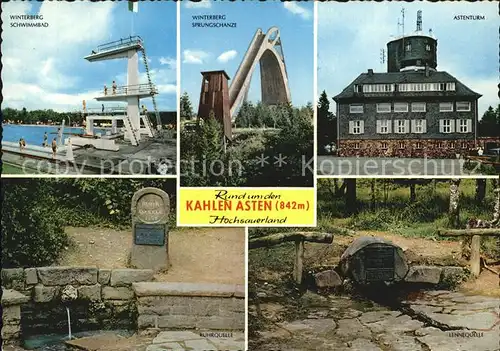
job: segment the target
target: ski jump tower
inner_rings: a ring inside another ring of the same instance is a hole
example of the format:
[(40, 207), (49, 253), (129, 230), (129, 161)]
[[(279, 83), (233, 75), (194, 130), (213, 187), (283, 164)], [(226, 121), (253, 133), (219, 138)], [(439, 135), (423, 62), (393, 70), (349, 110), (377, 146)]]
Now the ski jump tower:
[[(153, 127), (147, 115), (143, 113), (140, 108), (140, 99), (152, 97), (156, 118), (158, 131), (161, 130), (162, 125), (156, 103), (155, 96), (158, 92), (151, 79), (148, 63), (143, 41), (139, 36), (130, 36), (130, 37), (107, 43), (99, 46), (89, 55), (84, 58), (90, 62), (93, 62), (116, 59), (127, 59), (128, 63), (127, 74), (127, 85), (114, 88), (111, 84), (104, 90), (102, 95), (95, 98), (98, 101), (103, 102), (120, 101), (127, 102), (126, 110), (124, 115), (90, 115), (86, 117), (87, 126), (86, 133), (93, 136), (93, 124), (94, 120), (110, 120), (112, 124), (112, 133), (115, 134), (117, 129), (117, 121), (122, 119), (125, 130), (124, 138), (130, 141), (132, 145), (139, 145), (142, 135), (156, 136), (158, 132)], [(143, 84), (139, 84), (139, 57), (140, 53), (145, 67), (148, 83)], [(142, 120), (143, 126), (140, 125)]]
[(256, 32), (235, 75), (229, 88), (229, 102), (232, 117), (236, 110), (247, 97), (253, 73), (257, 64), (260, 63), (261, 87), (261, 95), (262, 103), (266, 105), (276, 105), (280, 103), (287, 103), (291, 101), (291, 96), (288, 82), (288, 78), (281, 41), (280, 32), (278, 27), (272, 27), (265, 33), (259, 28)]

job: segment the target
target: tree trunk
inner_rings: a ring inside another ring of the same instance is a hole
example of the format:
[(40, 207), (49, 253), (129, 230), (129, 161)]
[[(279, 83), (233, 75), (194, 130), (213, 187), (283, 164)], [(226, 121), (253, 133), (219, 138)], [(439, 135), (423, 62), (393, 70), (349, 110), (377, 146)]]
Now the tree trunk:
[(449, 214), (448, 212), (449, 221), (448, 225), (452, 228), (458, 228), (460, 224), (459, 211), (459, 202), (460, 192), (459, 187), (460, 183), (460, 179), (452, 179), (450, 182), (450, 193)]
[(371, 201), (370, 206), (373, 211), (375, 207), (375, 205), (376, 199), (375, 194), (375, 178), (371, 179)]
[(475, 201), (478, 203), (482, 203), (484, 200), (486, 192), (486, 179), (477, 179), (476, 182), (476, 186)]
[(345, 179), (343, 183), (347, 184), (346, 197), (346, 203), (347, 211), (350, 215), (356, 213), (357, 208), (356, 207), (356, 180), (355, 178), (351, 178), (349, 179)]
[(285, 233), (279, 233), (257, 238), (251, 239), (249, 240), (248, 245), (249, 249), (253, 249), (263, 247), (268, 247), (283, 243), (289, 241), (305, 241), (321, 243), (333, 243), (333, 235), (328, 233), (308, 232), (287, 232)]
[(416, 185), (413, 183), (411, 183), (410, 186), (410, 202), (415, 202), (416, 200)]
[(490, 224), (495, 227), (496, 227), (500, 226), (500, 179), (494, 179), (493, 181), (493, 185), (494, 191), (493, 189), (495, 205), (494, 206), (493, 217), (492, 221), (490, 221)]
[(335, 194), (338, 194), (339, 189), (338, 180), (336, 177), (335, 179), (333, 179), (334, 186), (334, 190)]

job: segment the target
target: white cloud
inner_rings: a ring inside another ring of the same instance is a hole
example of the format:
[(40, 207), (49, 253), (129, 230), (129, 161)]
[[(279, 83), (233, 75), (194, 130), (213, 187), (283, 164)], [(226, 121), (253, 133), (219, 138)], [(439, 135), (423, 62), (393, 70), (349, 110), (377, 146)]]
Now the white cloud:
[(312, 16), (312, 12), (309, 10), (299, 5), (295, 2), (285, 2), (284, 4), (284, 8), (289, 11), (293, 14), (298, 15), (304, 19), (310, 19)]
[(194, 64), (201, 64), (205, 63), (205, 61), (210, 55), (207, 53), (203, 51), (199, 50), (189, 50), (189, 49), (183, 51), (183, 63)]
[(160, 57), (159, 59), (159, 63), (162, 65), (167, 65), (172, 68), (176, 68), (177, 62), (176, 58), (168, 57)]
[(223, 63), (225, 63), (233, 59), (237, 56), (237, 51), (235, 50), (224, 51), (221, 55), (218, 56), (217, 61)]
[(177, 91), (177, 85), (175, 84), (161, 84), (157, 86), (159, 94), (175, 94)]
[[(81, 104), (82, 97), (87, 94), (68, 94), (63, 92), (75, 87), (79, 80), (78, 71), (71, 69), (75, 60), (82, 59), (83, 52), (92, 46), (107, 40), (109, 31), (113, 25), (111, 12), (114, 7), (113, 3), (99, 3), (99, 5), (88, 2), (67, 3), (63, 2), (43, 2), (38, 13), (33, 10), (33, 6), (26, 2), (9, 2), (2, 5), (3, 36), (2, 49), (4, 67), (2, 73), (4, 102), (5, 106), (30, 109), (43, 108), (65, 109), (65, 105), (73, 103)], [(49, 27), (11, 27), (11, 23), (24, 21), (11, 19), (9, 15), (22, 15), (24, 14), (37, 14), (43, 16), (43, 22), (47, 23)]]
[(189, 0), (184, 7), (193, 9), (204, 8), (211, 8), (212, 4), (211, 3), (212, 0), (203, 0), (196, 2)]

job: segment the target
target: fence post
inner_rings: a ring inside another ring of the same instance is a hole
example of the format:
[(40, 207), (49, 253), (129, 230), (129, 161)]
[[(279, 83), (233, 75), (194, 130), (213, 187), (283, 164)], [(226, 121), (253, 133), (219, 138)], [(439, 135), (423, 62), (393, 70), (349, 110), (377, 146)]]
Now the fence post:
[(295, 242), (295, 252), (294, 273), (294, 279), (297, 284), (301, 284), (302, 280), (303, 269), (304, 247), (304, 240), (298, 240), (296, 241)]
[(470, 264), (471, 272), (475, 277), (479, 276), (480, 272), (480, 248), (481, 242), (480, 238), (482, 238), (478, 235), (474, 235), (473, 237), (472, 235), (471, 245)]

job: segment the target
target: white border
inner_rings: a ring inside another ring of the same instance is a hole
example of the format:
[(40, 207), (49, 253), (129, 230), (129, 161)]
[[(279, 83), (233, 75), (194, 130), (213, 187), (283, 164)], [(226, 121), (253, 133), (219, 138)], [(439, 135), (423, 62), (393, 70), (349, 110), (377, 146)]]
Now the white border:
[(245, 226), (245, 282), (245, 328), (244, 332), (245, 342), (245, 350), (248, 350), (248, 339), (249, 341), (248, 332), (248, 305), (249, 307), (248, 301), (249, 303), (248, 294), (248, 284), (249, 286), (248, 273), (249, 251), (248, 245), (249, 237), (249, 228)]
[(314, 224), (314, 228), (317, 228), (318, 224), (317, 223), (318, 218), (317, 209), (317, 169), (318, 165), (317, 144), (317, 115), (318, 93), (318, 84), (317, 80), (318, 66), (318, 42), (317, 38), (318, 30), (318, 2), (314, 0), (313, 7), (313, 56), (313, 100), (313, 128), (314, 132), (313, 153), (314, 166), (313, 169), (313, 184), (314, 194), (313, 198), (314, 204), (313, 203), (314, 209), (313, 208), (314, 218), (313, 222)]

